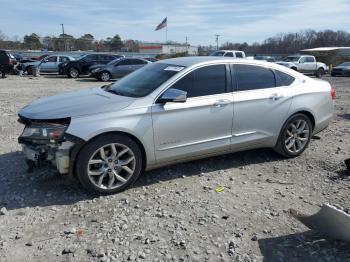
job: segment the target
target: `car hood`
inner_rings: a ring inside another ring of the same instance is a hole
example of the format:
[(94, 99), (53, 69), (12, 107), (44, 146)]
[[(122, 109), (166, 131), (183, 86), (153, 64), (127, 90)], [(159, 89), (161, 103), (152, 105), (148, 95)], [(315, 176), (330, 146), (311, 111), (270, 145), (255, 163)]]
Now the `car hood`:
[(289, 65), (293, 64), (293, 62), (279, 61), (275, 62), (276, 64), (283, 65)]
[(33, 66), (37, 66), (41, 64), (41, 61), (30, 61), (22, 63), (23, 64), (26, 66), (30, 66), (29, 65)]
[(64, 93), (49, 97), (39, 99), (34, 101), (20, 110), (19, 115), (26, 118), (33, 119), (43, 119), (47, 120), (71, 117), (77, 117), (85, 115), (91, 115), (105, 112), (109, 112), (121, 110), (131, 104), (136, 98), (121, 96), (106, 92), (101, 88), (92, 88), (82, 90)]
[(337, 66), (332, 69), (335, 69), (348, 70), (350, 69), (350, 66)]

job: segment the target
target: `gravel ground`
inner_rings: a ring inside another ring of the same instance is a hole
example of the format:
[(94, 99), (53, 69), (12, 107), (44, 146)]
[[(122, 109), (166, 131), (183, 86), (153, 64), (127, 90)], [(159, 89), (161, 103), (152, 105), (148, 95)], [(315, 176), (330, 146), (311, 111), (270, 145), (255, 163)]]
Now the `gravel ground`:
[[(173, 166), (156, 170), (143, 175), (133, 187), (120, 194), (95, 198), (88, 194), (77, 183), (70, 183), (56, 174), (53, 170), (39, 170), (27, 175), (23, 156), (16, 140), (23, 127), (16, 122), (19, 109), (38, 97), (52, 95), (59, 92), (103, 85), (90, 79), (73, 80), (54, 76), (43, 76), (36, 78), (10, 76), (0, 81), (0, 198), (0, 261), (222, 261), (350, 261), (350, 244), (332, 240), (327, 240), (317, 233), (309, 230), (286, 213), (290, 207), (307, 214), (317, 212), (323, 203), (332, 203), (350, 209), (350, 176), (345, 170), (344, 159), (350, 157), (350, 78), (325, 78), (337, 91), (336, 109), (334, 119), (328, 129), (318, 135), (319, 139), (313, 139), (309, 147), (303, 155), (294, 159), (283, 159), (269, 149), (236, 153)], [(225, 188), (219, 194), (214, 190), (219, 185)]]

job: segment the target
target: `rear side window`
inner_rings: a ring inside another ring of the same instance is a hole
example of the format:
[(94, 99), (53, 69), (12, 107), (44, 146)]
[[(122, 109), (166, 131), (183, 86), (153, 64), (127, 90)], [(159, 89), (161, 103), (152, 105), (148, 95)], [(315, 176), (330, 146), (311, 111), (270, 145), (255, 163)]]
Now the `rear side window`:
[(314, 57), (306, 57), (305, 60), (305, 62), (311, 62), (311, 63), (315, 62), (315, 61)]
[(292, 84), (295, 80), (295, 78), (287, 74), (277, 70), (275, 70), (276, 81), (276, 85), (277, 87), (282, 86), (288, 86)]
[(236, 64), (234, 67), (234, 73), (237, 85), (237, 91), (253, 90), (258, 89), (271, 88), (275, 87), (275, 78), (274, 73), (270, 69), (258, 66), (250, 65), (245, 65)]
[(236, 57), (237, 58), (243, 58), (243, 54), (241, 52), (237, 52), (235, 53)]
[(197, 97), (218, 94), (226, 92), (226, 70), (225, 65), (211, 65), (213, 66), (208, 66), (200, 68), (192, 72), (181, 79), (171, 87), (182, 90), (187, 92), (187, 98), (193, 97)]
[(131, 64), (134, 65), (140, 65), (146, 63), (142, 60), (138, 59), (131, 59)]
[(97, 61), (97, 55), (88, 55), (84, 58), (85, 60), (86, 61)]
[(130, 59), (125, 59), (121, 61), (116, 65), (130, 65), (131, 63)]

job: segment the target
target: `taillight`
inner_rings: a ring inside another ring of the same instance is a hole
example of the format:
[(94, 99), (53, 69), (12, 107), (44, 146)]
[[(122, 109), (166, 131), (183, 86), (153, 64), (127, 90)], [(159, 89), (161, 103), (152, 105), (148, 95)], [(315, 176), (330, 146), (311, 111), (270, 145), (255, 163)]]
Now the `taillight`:
[(331, 94), (332, 100), (335, 100), (336, 98), (336, 93), (334, 88), (332, 86), (331, 88)]

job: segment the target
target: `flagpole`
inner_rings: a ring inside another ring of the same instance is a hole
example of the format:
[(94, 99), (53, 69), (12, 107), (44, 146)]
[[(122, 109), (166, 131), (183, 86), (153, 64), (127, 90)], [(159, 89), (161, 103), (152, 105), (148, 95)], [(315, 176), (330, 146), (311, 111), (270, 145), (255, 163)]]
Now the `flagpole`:
[(167, 44), (167, 33), (168, 29), (167, 31), (168, 27), (168, 23), (167, 21), (166, 28), (166, 40), (165, 44)]

